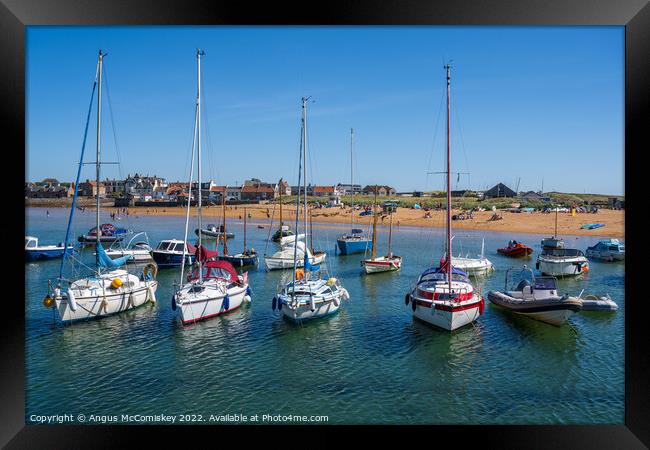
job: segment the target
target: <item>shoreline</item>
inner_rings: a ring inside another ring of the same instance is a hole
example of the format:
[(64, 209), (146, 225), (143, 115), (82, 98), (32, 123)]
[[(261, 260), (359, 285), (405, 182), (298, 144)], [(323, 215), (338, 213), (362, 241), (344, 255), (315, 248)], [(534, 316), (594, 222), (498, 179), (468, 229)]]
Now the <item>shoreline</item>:
[[(457, 230), (492, 231), (530, 234), (553, 235), (555, 227), (555, 214), (538, 212), (530, 213), (516, 213), (498, 210), (502, 220), (488, 221), (494, 211), (475, 212), (472, 219), (452, 221), (453, 228)], [(558, 236), (580, 236), (605, 237), (625, 239), (625, 211), (600, 209), (597, 214), (585, 213), (576, 213), (575, 217), (568, 213), (558, 213)], [(445, 228), (446, 211), (429, 210), (430, 218), (425, 218), (425, 210), (399, 207), (393, 215), (393, 230), (398, 232), (400, 227), (435, 228)], [(243, 220), (244, 208), (249, 215), (248, 221), (251, 226), (256, 226), (261, 223), (266, 227), (273, 221), (274, 227), (279, 223), (279, 204), (251, 204), (226, 206), (226, 218)], [(331, 208), (310, 208), (315, 228), (339, 228), (332, 225), (350, 225), (350, 208), (333, 207)], [(126, 209), (130, 216), (159, 216), (182, 217), (187, 213), (184, 207), (130, 207)], [(203, 217), (206, 224), (211, 223), (220, 224), (223, 219), (221, 206), (203, 206)], [(372, 216), (359, 216), (360, 210), (355, 210), (354, 225), (365, 230), (372, 226)], [(283, 222), (290, 226), (295, 222), (295, 206), (283, 205)], [(586, 223), (605, 223), (604, 227), (591, 230), (579, 228)], [(390, 217), (385, 215), (383, 223), (379, 215), (378, 226), (388, 228)], [(107, 214), (122, 211), (122, 208), (104, 207), (103, 211)], [(192, 217), (197, 217), (197, 209), (193, 207), (190, 212)], [(460, 210), (453, 209), (451, 214), (459, 214)], [(86, 206), (87, 211), (94, 211), (94, 207)], [(47, 209), (44, 205), (29, 207)]]

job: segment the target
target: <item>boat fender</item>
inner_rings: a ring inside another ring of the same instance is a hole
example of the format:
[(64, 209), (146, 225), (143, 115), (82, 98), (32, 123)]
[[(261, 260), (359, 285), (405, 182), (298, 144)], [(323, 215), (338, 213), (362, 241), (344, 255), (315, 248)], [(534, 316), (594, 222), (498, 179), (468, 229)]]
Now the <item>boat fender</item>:
[(482, 297), (480, 302), (479, 305), (479, 316), (483, 314), (485, 305), (484, 298)]
[(539, 267), (540, 265), (538, 261), (536, 264), (536, 269), (539, 270)]
[(407, 293), (405, 296), (405, 305), (408, 305), (410, 300), (410, 293)]
[(333, 300), (333, 304), (338, 307), (339, 306), (339, 302), (338, 298), (334, 298)]
[(104, 313), (107, 313), (107, 306), (108, 304), (105, 298), (103, 298), (101, 303), (100, 306), (100, 313), (103, 309)]
[(49, 308), (53, 306), (54, 302), (53, 298), (48, 294), (44, 297), (43, 304), (46, 308)]
[(230, 305), (230, 300), (229, 295), (225, 294), (227, 295), (224, 297), (222, 305), (224, 310), (228, 310)]
[(272, 302), (272, 310), (275, 311), (277, 304), (278, 300), (277, 297), (273, 297)]
[(315, 301), (313, 297), (314, 296), (310, 296), (310, 308), (311, 312), (314, 312), (316, 310)]
[(176, 297), (175, 293), (172, 297), (172, 301), (171, 304), (172, 310), (174, 310), (175, 311), (177, 307), (176, 301)]
[(412, 299), (411, 303), (412, 309), (415, 313), (417, 307), (417, 303), (416, 301)]
[(71, 289), (68, 289), (67, 294), (68, 299), (68, 303), (72, 311), (76, 311), (77, 309), (77, 305), (76, 300), (73, 293)]
[(148, 299), (150, 302), (155, 304), (156, 302), (155, 294), (152, 287), (150, 285), (147, 290), (148, 295)]
[(246, 294), (247, 296), (252, 297), (252, 289), (251, 291), (250, 286), (248, 286), (246, 290)]
[(131, 308), (135, 308), (134, 299), (135, 301), (134, 296), (135, 298), (134, 292), (131, 292), (128, 297), (128, 300), (127, 307)]
[(282, 308), (284, 303), (282, 299), (280, 298), (278, 298), (277, 305), (278, 310), (280, 311)]
[(251, 297), (249, 295), (245, 295), (244, 298), (244, 302), (249, 303), (251, 302)]

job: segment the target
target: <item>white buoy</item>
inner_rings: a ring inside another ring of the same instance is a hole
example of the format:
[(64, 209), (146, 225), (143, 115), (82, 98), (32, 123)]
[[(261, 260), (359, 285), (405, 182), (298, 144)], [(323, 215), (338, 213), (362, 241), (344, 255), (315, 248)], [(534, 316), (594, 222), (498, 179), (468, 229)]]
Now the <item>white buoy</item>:
[(151, 285), (148, 287), (148, 291), (149, 301), (150, 301), (155, 304), (156, 302), (155, 294)]
[(73, 294), (71, 289), (68, 289), (67, 291), (68, 303), (72, 311), (76, 311), (77, 309), (77, 305), (76, 300)]

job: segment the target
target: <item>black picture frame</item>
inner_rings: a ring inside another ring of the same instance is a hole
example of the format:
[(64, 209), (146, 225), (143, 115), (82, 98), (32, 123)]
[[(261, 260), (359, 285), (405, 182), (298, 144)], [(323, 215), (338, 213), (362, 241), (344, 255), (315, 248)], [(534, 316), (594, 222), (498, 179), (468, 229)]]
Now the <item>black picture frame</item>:
[[(435, 443), (453, 442), (492, 448), (644, 448), (650, 445), (650, 394), (648, 390), (648, 327), (645, 323), (644, 303), (648, 302), (643, 291), (641, 254), (643, 243), (640, 230), (643, 224), (640, 211), (633, 208), (643, 207), (640, 179), (644, 179), (643, 164), (637, 163), (646, 149), (650, 115), (648, 107), (650, 75), (650, 7), (647, 0), (630, 0), (611, 2), (592, 2), (585, 0), (557, 2), (529, 0), (419, 2), (403, 0), (377, 1), (322, 2), (300, 9), (293, 3), (265, 2), (252, 6), (246, 2), (198, 1), (193, 0), (148, 2), (142, 0), (123, 2), (57, 0), (4, 0), (0, 5), (0, 83), (5, 177), (9, 178), (5, 186), (19, 191), (24, 182), (24, 158), (20, 158), (18, 149), (25, 147), (25, 27), (31, 25), (162, 25), (277, 24), (362, 25), (369, 24), (425, 25), (625, 25), (625, 187), (628, 206), (625, 229), (627, 253), (626, 303), (625, 370), (625, 425), (515, 426), (457, 426), (345, 427), (346, 431), (358, 429), (381, 439), (385, 433), (406, 433), (418, 438), (435, 436)], [(178, 433), (178, 426), (111, 426), (25, 425), (24, 302), (13, 293), (3, 299), (3, 322), (0, 328), (0, 405), (0, 444), (12, 448), (83, 448), (124, 447), (133, 442), (167, 441)], [(19, 235), (24, 227), (23, 194), (10, 194), (0, 228), (9, 241), (13, 253), (18, 254)], [(222, 427), (218, 429), (219, 442), (212, 427), (193, 427), (184, 443), (192, 445), (202, 438), (217, 446), (225, 433), (245, 438), (240, 427)], [(16, 258), (4, 256), (6, 289), (25, 279)], [(340, 434), (309, 426), (296, 427), (301, 440), (318, 433), (319, 444), (338, 441)], [(276, 427), (256, 426), (251, 431), (282, 431)]]

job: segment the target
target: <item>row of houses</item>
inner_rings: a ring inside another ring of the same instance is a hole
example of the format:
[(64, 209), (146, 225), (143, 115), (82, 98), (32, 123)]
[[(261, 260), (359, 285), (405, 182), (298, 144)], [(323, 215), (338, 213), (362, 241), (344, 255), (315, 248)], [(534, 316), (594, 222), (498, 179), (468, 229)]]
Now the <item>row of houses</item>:
[[(168, 182), (163, 178), (154, 176), (144, 176), (136, 173), (123, 180), (107, 179), (97, 185), (95, 181), (87, 180), (79, 184), (78, 195), (84, 197), (117, 197), (133, 199), (139, 201), (187, 201), (188, 195), (197, 200), (198, 184), (194, 181), (191, 186), (188, 182)], [(243, 186), (232, 186), (218, 185), (212, 180), (201, 183), (202, 200), (208, 203), (221, 203), (225, 195), (226, 201), (245, 201), (256, 202), (276, 199), (281, 196), (298, 195), (299, 186), (290, 186), (286, 180), (281, 179), (275, 183), (264, 182), (256, 177), (244, 181)], [(372, 195), (376, 192), (378, 196), (405, 196), (420, 197), (433, 195), (419, 191), (398, 193), (394, 188), (384, 185), (368, 185), (364, 187), (358, 184), (345, 184), (339, 183), (335, 185), (307, 185), (307, 196), (326, 197), (357, 195)], [(451, 193), (453, 197), (476, 197), (480, 199), (507, 198), (515, 198), (530, 202), (550, 202), (551, 198), (543, 193), (531, 191), (517, 193), (501, 182), (485, 191), (456, 190)], [(64, 198), (74, 195), (74, 183), (64, 183), (52, 178), (47, 178), (40, 182), (25, 182), (25, 198)], [(610, 200), (610, 206), (621, 207), (620, 203)]]
[[(84, 197), (126, 197), (140, 201), (185, 201), (189, 195), (195, 201), (199, 186), (195, 181), (191, 184), (187, 182), (168, 182), (164, 179), (156, 176), (143, 176), (136, 173), (132, 177), (130, 173), (125, 180), (107, 179), (98, 183), (87, 179), (85, 182), (79, 183), (78, 195)], [(281, 179), (275, 183), (264, 182), (256, 178), (250, 178), (241, 186), (232, 186), (218, 185), (212, 180), (201, 183), (202, 199), (208, 202), (221, 202), (225, 195), (226, 201), (261, 201), (275, 199), (283, 195), (288, 196), (298, 194), (299, 186), (290, 186), (286, 180)], [(369, 185), (363, 188), (358, 184), (338, 184), (334, 186), (308, 185), (306, 195), (313, 196), (326, 197), (348, 195), (373, 195), (376, 191), (379, 196), (391, 196), (396, 195), (395, 189), (389, 186)], [(62, 183), (53, 178), (48, 178), (40, 182), (29, 182), (25, 184), (25, 198), (64, 198), (74, 195), (74, 183)]]

